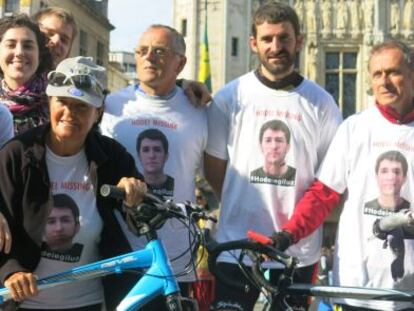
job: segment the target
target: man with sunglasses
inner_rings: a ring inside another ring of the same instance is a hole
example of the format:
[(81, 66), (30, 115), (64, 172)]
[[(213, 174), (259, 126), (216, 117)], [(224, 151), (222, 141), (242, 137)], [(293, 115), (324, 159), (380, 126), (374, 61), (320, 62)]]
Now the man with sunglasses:
[[(139, 83), (108, 96), (105, 111), (101, 125), (102, 133), (116, 139), (124, 145), (130, 153), (134, 155), (139, 171), (144, 172), (143, 164), (138, 159), (136, 149), (136, 141), (140, 134), (149, 129), (157, 129), (165, 135), (169, 143), (168, 158), (164, 167), (165, 176), (170, 176), (175, 179), (174, 187), (168, 195), (176, 201), (195, 200), (195, 174), (201, 163), (203, 153), (207, 139), (207, 122), (205, 109), (198, 109), (192, 106), (182, 90), (176, 86), (177, 77), (186, 64), (185, 49), (185, 44), (183, 36), (171, 27), (162, 25), (152, 25), (142, 35), (137, 46), (135, 56)], [(159, 236), (165, 243), (170, 259), (179, 258), (171, 263), (175, 273), (181, 273), (179, 281), (183, 296), (187, 296), (190, 282), (195, 280), (194, 272), (186, 273), (186, 267), (190, 262), (188, 231), (183, 225), (169, 221), (159, 232)], [(133, 237), (129, 235), (130, 241), (134, 248), (142, 248), (145, 244), (144, 239)], [(162, 310), (166, 307), (162, 300), (156, 305), (149, 306), (148, 310)], [(186, 254), (180, 257), (182, 253)]]

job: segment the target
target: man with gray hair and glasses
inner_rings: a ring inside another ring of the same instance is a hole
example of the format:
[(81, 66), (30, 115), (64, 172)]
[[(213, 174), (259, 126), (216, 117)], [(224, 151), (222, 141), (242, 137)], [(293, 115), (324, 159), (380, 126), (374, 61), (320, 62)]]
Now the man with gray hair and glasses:
[[(170, 176), (176, 180), (172, 189), (163, 194), (165, 198), (172, 198), (178, 202), (186, 200), (195, 201), (195, 177), (197, 169), (201, 166), (202, 157), (207, 139), (207, 121), (205, 109), (198, 109), (191, 104), (181, 89), (176, 86), (177, 77), (186, 64), (185, 49), (185, 44), (183, 36), (171, 27), (163, 25), (152, 25), (142, 34), (135, 51), (137, 70), (138, 83), (111, 95), (107, 99), (107, 107), (102, 121), (101, 128), (103, 133), (114, 138), (123, 144), (134, 157), (139, 171), (144, 172), (143, 164), (139, 160), (136, 150), (137, 137), (143, 132), (149, 130), (158, 130), (164, 134), (168, 142), (168, 161), (165, 162), (163, 179), (157, 180), (158, 185), (151, 182), (151, 189), (161, 189), (166, 182), (166, 178)], [(178, 279), (180, 287), (184, 296), (188, 295), (189, 283), (195, 280), (194, 270), (188, 273), (192, 264), (189, 251), (188, 230), (182, 225), (173, 220), (167, 222), (159, 231), (159, 236), (164, 242), (175, 273), (181, 275)], [(145, 240), (131, 235), (125, 230), (134, 249), (140, 248), (145, 245)], [(157, 152), (149, 152), (146, 165), (155, 166), (157, 159)], [(149, 305), (148, 310), (164, 310), (166, 304), (162, 301)]]

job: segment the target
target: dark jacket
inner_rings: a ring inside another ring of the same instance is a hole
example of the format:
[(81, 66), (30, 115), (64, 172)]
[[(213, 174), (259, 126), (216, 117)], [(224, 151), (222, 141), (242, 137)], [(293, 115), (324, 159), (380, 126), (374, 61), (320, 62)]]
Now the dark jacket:
[[(11, 229), (13, 240), (11, 252), (7, 255), (1, 253), (0, 260), (0, 282), (4, 282), (8, 275), (18, 271), (33, 271), (39, 263), (42, 237), (47, 217), (52, 206), (52, 197), (45, 157), (45, 149), (46, 135), (50, 129), (50, 125), (40, 127), (30, 130), (16, 137), (0, 150), (0, 210), (5, 216)], [(91, 179), (94, 184), (98, 212), (103, 221), (103, 226), (99, 248), (102, 258), (108, 258), (131, 251), (129, 244), (120, 227), (113, 212), (115, 207), (121, 209), (121, 202), (111, 199), (101, 197), (98, 193), (102, 184), (117, 184), (121, 177), (140, 177), (132, 157), (125, 148), (111, 138), (106, 137), (95, 131), (91, 131), (85, 141), (85, 151), (89, 166)], [(118, 283), (116, 290), (120, 289)], [(130, 282), (121, 282), (125, 284)]]

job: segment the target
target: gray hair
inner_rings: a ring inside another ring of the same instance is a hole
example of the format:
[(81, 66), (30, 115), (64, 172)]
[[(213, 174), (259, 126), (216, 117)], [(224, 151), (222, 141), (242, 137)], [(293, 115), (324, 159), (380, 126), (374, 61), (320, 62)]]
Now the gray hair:
[(372, 57), (376, 55), (385, 50), (391, 49), (395, 49), (400, 50), (403, 55), (403, 58), (405, 62), (413, 72), (414, 70), (414, 54), (412, 49), (408, 45), (401, 41), (393, 39), (388, 40), (375, 45), (373, 47), (371, 50), (368, 65), (368, 70), (371, 68), (369, 68), (371, 61)]
[(175, 29), (169, 26), (161, 24), (152, 24), (148, 29), (148, 30), (153, 29), (164, 29), (170, 32), (172, 36), (172, 42), (173, 48), (175, 53), (180, 55), (185, 56), (186, 50), (186, 46), (183, 35), (181, 34)]

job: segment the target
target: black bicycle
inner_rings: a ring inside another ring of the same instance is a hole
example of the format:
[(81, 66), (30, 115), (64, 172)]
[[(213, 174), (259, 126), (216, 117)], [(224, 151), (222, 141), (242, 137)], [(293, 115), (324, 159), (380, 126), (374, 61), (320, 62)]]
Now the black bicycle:
[[(218, 243), (211, 239), (208, 239), (207, 247), (209, 254), (209, 268), (212, 273), (225, 284), (246, 292), (248, 292), (252, 286), (259, 288), (265, 295), (267, 302), (262, 310), (279, 310), (278, 306), (282, 303), (284, 308), (289, 309), (289, 304), (286, 298), (290, 296), (310, 296), (326, 298), (347, 298), (369, 300), (398, 301), (405, 301), (414, 302), (414, 291), (405, 291), (389, 289), (364, 288), (360, 287), (327, 286), (323, 286), (308, 284), (293, 283), (293, 275), (298, 263), (297, 259), (275, 249), (272, 245), (272, 239), (257, 233), (249, 231), (246, 239), (237, 240), (223, 243)], [(234, 280), (222, 273), (216, 267), (216, 263), (218, 256), (223, 252), (230, 252), (237, 260), (240, 268), (246, 278), (240, 278), (240, 280)], [(274, 260), (280, 263), (285, 267), (283, 272), (276, 285), (272, 284), (265, 278), (262, 263), (267, 260)], [(253, 264), (248, 267), (244, 263), (246, 255)], [(241, 279), (247, 279), (248, 281), (241, 281)]]

